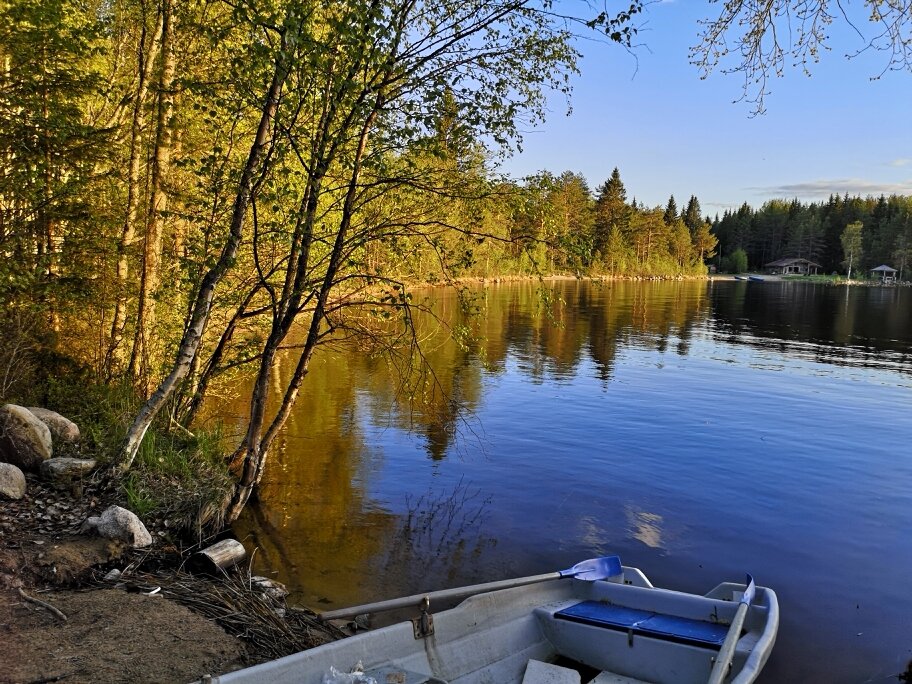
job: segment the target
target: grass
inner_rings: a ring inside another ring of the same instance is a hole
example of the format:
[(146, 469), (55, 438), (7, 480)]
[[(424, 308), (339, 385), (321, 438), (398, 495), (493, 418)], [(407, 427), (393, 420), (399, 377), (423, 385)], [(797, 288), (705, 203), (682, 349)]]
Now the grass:
[[(145, 521), (168, 523), (166, 527), (179, 536), (202, 536), (204, 532), (215, 531), (222, 525), (221, 514), (224, 501), (232, 491), (234, 482), (227, 469), (223, 439), (219, 429), (197, 431), (193, 434), (174, 432), (163, 417), (149, 428), (130, 471), (115, 483), (122, 504)], [(75, 374), (48, 380), (44, 392), (44, 405), (68, 417), (79, 425), (82, 439), (78, 455), (83, 458), (94, 458), (102, 465), (112, 465), (123, 442), (127, 430), (142, 402), (128, 384), (105, 385), (92, 382), (85, 375)]]
[(223, 440), (219, 430), (197, 432), (192, 436), (149, 429), (131, 470), (120, 485), (129, 505), (146, 510), (146, 514), (169, 522), (169, 527), (201, 535), (203, 527), (213, 529), (221, 528), (221, 514), (224, 501), (233, 489), (233, 480), (228, 471), (224, 456)]
[(845, 277), (840, 275), (814, 274), (816, 275), (783, 275), (782, 280), (794, 280), (802, 282), (838, 284), (845, 281)]
[(157, 499), (150, 490), (141, 475), (135, 472), (129, 472), (123, 479), (121, 483), (121, 490), (126, 498), (126, 508), (134, 513), (142, 519), (155, 512), (158, 507)]

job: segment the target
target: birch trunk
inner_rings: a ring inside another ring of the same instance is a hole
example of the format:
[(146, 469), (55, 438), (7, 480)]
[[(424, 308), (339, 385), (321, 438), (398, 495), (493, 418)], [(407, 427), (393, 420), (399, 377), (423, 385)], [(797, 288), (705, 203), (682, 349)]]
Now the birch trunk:
[(269, 394), (268, 381), (271, 374), (275, 354), (284, 335), (274, 327), (266, 345), (251, 400), (250, 419), (247, 432), (237, 454), (243, 454), (243, 463), (240, 477), (226, 511), (226, 523), (234, 522), (240, 515), (255, 488), (261, 480), (271, 444), (278, 432), (286, 422), (308, 369), (310, 361), (318, 343), (327, 303), (340, 267), (343, 249), (354, 211), (362, 163), (371, 129), (383, 100), (379, 100), (361, 128), (351, 176), (349, 180), (338, 231), (335, 238), (333, 249), (313, 312), (305, 344), (278, 411), (264, 435), (262, 431)]
[(169, 170), (173, 124), (173, 86), (175, 66), (173, 43), (173, 27), (172, 0), (161, 0), (161, 61), (158, 86), (158, 102), (155, 146), (152, 170), (150, 195), (143, 255), (143, 269), (141, 281), (137, 322), (129, 370), (131, 377), (138, 381), (143, 395), (148, 395), (150, 388), (150, 336), (156, 325), (156, 300), (160, 286), (162, 240), (164, 213), (167, 208), (167, 197), (163, 181)]
[(137, 55), (138, 65), (138, 81), (133, 106), (130, 139), (127, 199), (127, 208), (118, 249), (115, 286), (117, 293), (109, 343), (104, 364), (104, 372), (109, 379), (114, 374), (115, 365), (122, 361), (120, 347), (125, 326), (127, 301), (126, 284), (129, 273), (128, 253), (135, 236), (140, 193), (141, 147), (140, 137), (145, 124), (144, 110), (152, 67), (156, 58), (162, 33), (162, 15), (159, 15), (154, 32), (146, 53), (146, 29), (144, 24), (141, 32)]
[(268, 133), (277, 111), (282, 88), (288, 76), (287, 58), (284, 53), (287, 48), (286, 42), (283, 35), (283, 43), (263, 106), (260, 122), (240, 179), (233, 206), (229, 235), (217, 262), (203, 277), (193, 306), (193, 312), (178, 349), (177, 356), (170, 372), (140, 410), (127, 434), (119, 456), (117, 469), (122, 472), (130, 468), (149, 426), (179, 384), (188, 373), (198, 350), (210, 313), (215, 290), (233, 263), (242, 238), (245, 219), (251, 199), (255, 175), (267, 144)]

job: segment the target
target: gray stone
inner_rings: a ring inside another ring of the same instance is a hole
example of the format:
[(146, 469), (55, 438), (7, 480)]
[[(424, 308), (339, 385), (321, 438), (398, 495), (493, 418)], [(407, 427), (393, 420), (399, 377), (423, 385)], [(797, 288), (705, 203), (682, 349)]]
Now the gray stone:
[(26, 408), (12, 404), (6, 404), (0, 408), (0, 460), (10, 463), (24, 470), (36, 470), (41, 463), (52, 457), (52, 440), (49, 428)]
[(55, 442), (63, 442), (72, 444), (77, 443), (80, 439), (80, 431), (77, 425), (67, 418), (58, 413), (48, 409), (39, 407), (30, 407), (27, 409), (49, 428)]
[(152, 537), (144, 525), (135, 514), (119, 506), (110, 506), (98, 517), (90, 517), (83, 524), (80, 532), (84, 533), (93, 531), (103, 537), (123, 541), (136, 548), (146, 547), (153, 543)]
[(7, 463), (0, 463), (0, 497), (17, 500), (22, 498), (26, 491), (26, 481), (24, 475), (20, 469), (14, 465)]
[(288, 596), (289, 592), (285, 585), (275, 580), (260, 576), (251, 576), (250, 581), (252, 586), (268, 596), (276, 600), (281, 600)]
[(97, 462), (93, 459), (81, 459), (65, 457), (61, 458), (51, 458), (43, 462), (40, 467), (41, 473), (44, 478), (56, 485), (69, 487), (75, 480), (80, 479), (95, 469)]

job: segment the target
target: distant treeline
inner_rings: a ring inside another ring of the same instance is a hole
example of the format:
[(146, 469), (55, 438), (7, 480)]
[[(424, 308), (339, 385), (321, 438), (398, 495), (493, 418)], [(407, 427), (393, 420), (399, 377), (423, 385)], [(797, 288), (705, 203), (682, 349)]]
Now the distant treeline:
[(517, 200), (509, 213), (510, 241), (516, 254), (523, 250), (545, 257), (548, 270), (560, 269), (592, 274), (670, 276), (706, 273), (704, 262), (714, 256), (717, 243), (708, 218), (704, 218), (697, 198), (693, 195), (681, 212), (673, 195), (665, 207), (648, 208), (629, 197), (616, 167), (610, 178), (601, 185), (593, 196), (583, 175), (568, 171), (558, 176), (545, 172), (525, 179), (522, 185), (515, 186)]
[(912, 197), (902, 196), (858, 197), (831, 195), (825, 203), (803, 203), (796, 200), (770, 200), (757, 211), (745, 203), (735, 211), (727, 211), (712, 222), (712, 231), (719, 241), (718, 265), (724, 268), (739, 249), (745, 251), (750, 269), (758, 269), (770, 262), (786, 257), (804, 258), (819, 264), (825, 273), (845, 273), (847, 264), (842, 239), (848, 225), (861, 223), (861, 251), (855, 257), (855, 268), (859, 273), (885, 263), (902, 272), (912, 257)]
[(596, 274), (631, 275), (670, 275), (703, 272), (704, 263), (725, 272), (764, 268), (766, 264), (787, 257), (805, 258), (819, 265), (822, 273), (846, 273), (848, 263), (845, 240), (847, 226), (860, 227), (861, 242), (854, 254), (853, 272), (859, 273), (884, 263), (902, 272), (912, 257), (912, 197), (902, 196), (858, 197), (833, 195), (824, 203), (804, 203), (797, 200), (770, 199), (757, 210), (746, 203), (715, 218), (703, 216), (699, 201), (693, 194), (680, 212), (673, 194), (664, 207), (648, 207), (628, 197), (617, 168), (593, 195), (581, 174), (568, 171), (558, 177), (546, 172), (527, 178), (514, 188), (520, 199), (509, 214), (510, 236), (515, 247), (529, 249), (535, 240), (543, 241), (548, 266)]

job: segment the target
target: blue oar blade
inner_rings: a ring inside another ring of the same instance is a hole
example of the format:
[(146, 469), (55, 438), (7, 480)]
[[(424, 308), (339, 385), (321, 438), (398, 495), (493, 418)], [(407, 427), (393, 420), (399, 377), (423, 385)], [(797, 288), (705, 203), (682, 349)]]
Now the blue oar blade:
[(585, 560), (566, 570), (560, 571), (561, 577), (572, 577), (583, 580), (592, 581), (601, 580), (622, 575), (623, 571), (619, 555), (604, 557)]

